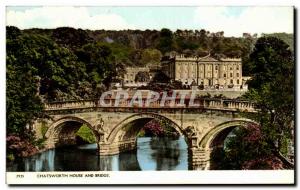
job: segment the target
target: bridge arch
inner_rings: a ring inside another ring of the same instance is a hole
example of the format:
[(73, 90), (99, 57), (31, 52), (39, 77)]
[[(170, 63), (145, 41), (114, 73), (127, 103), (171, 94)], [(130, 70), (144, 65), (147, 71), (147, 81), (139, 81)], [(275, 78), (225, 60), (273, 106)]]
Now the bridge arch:
[[(112, 142), (115, 140), (122, 140), (120, 139), (116, 139), (118, 135), (119, 136), (128, 137), (136, 138), (138, 132), (145, 124), (153, 119), (156, 119), (160, 121), (164, 121), (166, 122), (181, 135), (182, 135), (186, 136), (185, 132), (177, 122), (165, 116), (155, 113), (150, 113), (144, 112), (146, 113), (141, 113), (135, 114), (126, 118), (118, 123), (111, 131), (111, 133), (107, 136), (107, 140), (108, 142)], [(124, 127), (133, 122), (139, 122), (140, 126), (130, 131), (131, 130), (128, 131), (124, 130)], [(120, 133), (124, 133), (122, 134), (120, 136)]]
[(224, 141), (227, 136), (234, 128), (239, 127), (245, 127), (249, 124), (254, 124), (258, 125), (258, 123), (252, 120), (248, 119), (241, 119), (237, 120), (234, 120), (222, 123), (216, 126), (206, 133), (199, 143), (199, 147), (207, 150), (216, 146), (218, 146), (221, 144), (219, 143), (224, 143)]
[(76, 139), (75, 140), (76, 135), (75, 134), (84, 123), (88, 128), (90, 128), (96, 138), (96, 141), (99, 141), (99, 134), (95, 129), (93, 125), (84, 119), (79, 117), (71, 116), (66, 116), (54, 121), (49, 127), (45, 135), (48, 141), (48, 146), (52, 147), (53, 145), (53, 148), (63, 144), (72, 144), (74, 143)]

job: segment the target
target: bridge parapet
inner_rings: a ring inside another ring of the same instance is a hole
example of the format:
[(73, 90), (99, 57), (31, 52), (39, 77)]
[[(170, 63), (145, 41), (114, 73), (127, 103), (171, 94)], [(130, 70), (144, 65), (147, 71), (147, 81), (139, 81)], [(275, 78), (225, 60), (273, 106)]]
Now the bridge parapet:
[(141, 104), (136, 105), (131, 103), (131, 99), (118, 100), (110, 98), (105, 100), (105, 105), (101, 105), (99, 100), (88, 100), (70, 101), (50, 102), (45, 104), (45, 111), (65, 110), (72, 109), (100, 108), (146, 108), (144, 109), (150, 108), (165, 109), (163, 108), (183, 109), (181, 108), (192, 109), (199, 108), (211, 110), (237, 111), (253, 112), (257, 111), (256, 105), (252, 102), (248, 101), (235, 100), (229, 99), (205, 98), (197, 98), (193, 100), (195, 104), (191, 105), (189, 103), (190, 99), (186, 99), (183, 104), (179, 99), (175, 99), (173, 102), (169, 100), (164, 102), (162, 105), (160, 100), (155, 101), (148, 104), (144, 98)]
[(82, 108), (93, 107), (97, 107), (97, 101), (91, 100), (81, 100), (77, 101), (68, 101), (50, 102), (45, 104), (45, 110), (58, 110), (65, 109)]

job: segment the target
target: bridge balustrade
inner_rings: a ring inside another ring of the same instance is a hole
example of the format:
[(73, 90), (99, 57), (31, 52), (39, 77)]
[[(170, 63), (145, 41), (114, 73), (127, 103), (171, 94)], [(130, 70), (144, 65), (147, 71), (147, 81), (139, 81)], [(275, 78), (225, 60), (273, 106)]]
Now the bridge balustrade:
[[(198, 106), (189, 105), (189, 99), (185, 100), (183, 106), (180, 101), (176, 99), (174, 103), (169, 100), (165, 101), (165, 105), (161, 106), (161, 101), (159, 100), (149, 103), (149, 106), (146, 105), (146, 100), (142, 99), (142, 106), (136, 104), (133, 106), (130, 105), (131, 101), (130, 99), (124, 100), (119, 100), (118, 108), (132, 108), (130, 107), (139, 108), (195, 108), (214, 109), (231, 110), (236, 111), (234, 110), (249, 111), (255, 111), (255, 104), (251, 102), (247, 101), (235, 100), (229, 99), (203, 98), (195, 98), (194, 103)], [(108, 107), (115, 107), (116, 99), (104, 99), (105, 104), (110, 106), (104, 106), (100, 104), (100, 101), (96, 100), (85, 100), (73, 101), (55, 102), (45, 103), (45, 111), (53, 110), (74, 109), (85, 108)]]

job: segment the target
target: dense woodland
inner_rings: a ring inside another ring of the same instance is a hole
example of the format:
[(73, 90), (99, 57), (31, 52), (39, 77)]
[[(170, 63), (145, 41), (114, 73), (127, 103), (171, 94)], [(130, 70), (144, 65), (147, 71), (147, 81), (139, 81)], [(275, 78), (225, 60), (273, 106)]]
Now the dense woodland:
[[(154, 64), (159, 64), (161, 57), (172, 52), (183, 53), (187, 55), (207, 55), (208, 51), (213, 57), (242, 57), (243, 61), (243, 76), (252, 75), (250, 71), (251, 67), (251, 63), (249, 60), (249, 55), (257, 39), (257, 35), (252, 35), (245, 33), (242, 38), (224, 37), (222, 32), (213, 33), (203, 30), (177, 30), (175, 33), (167, 29), (162, 29), (161, 31), (151, 30), (142, 31), (138, 30), (114, 31), (105, 31), (103, 30), (93, 31), (69, 28), (20, 30), (15, 27), (7, 27), (7, 58), (8, 72), (16, 66), (22, 67), (28, 66), (34, 78), (40, 85), (39, 93), (46, 100), (80, 99), (83, 98), (95, 98), (104, 90), (108, 87), (111, 82), (124, 74), (126, 66), (142, 66)], [(289, 44), (292, 49), (293, 45), (293, 36), (290, 34), (270, 34), (280, 37)]]
[[(20, 138), (27, 139), (35, 143), (27, 126), (35, 117), (47, 117), (42, 115), (43, 101), (49, 101), (90, 98), (98, 98), (101, 93), (109, 88), (111, 82), (122, 77), (127, 66), (142, 66), (159, 64), (162, 56), (174, 53), (197, 56), (210, 55), (216, 58), (225, 57), (241, 57), (243, 64), (243, 74), (254, 77), (249, 86), (253, 89), (244, 97), (256, 101), (263, 108), (260, 117), (255, 118), (258, 122), (262, 122), (261, 133), (264, 134), (262, 144), (259, 148), (266, 149), (264, 142), (271, 145), (267, 147), (271, 154), (277, 154), (282, 151), (280, 146), (284, 147), (287, 138), (291, 138), (290, 124), (294, 115), (294, 63), (293, 56), (294, 46), (293, 35), (284, 33), (264, 34), (259, 39), (256, 34), (252, 35), (246, 33), (241, 37), (224, 37), (224, 32), (211, 33), (205, 30), (178, 30), (173, 32), (168, 29), (143, 31), (137, 30), (109, 31), (100, 30), (94, 31), (69, 28), (65, 27), (54, 29), (32, 29), (22, 30), (11, 26), (6, 28), (7, 39), (6, 72), (7, 86), (6, 90), (7, 120), (7, 133), (14, 136), (9, 139)], [(252, 146), (258, 146), (251, 144), (247, 144), (247, 151)], [(236, 168), (241, 168), (245, 165), (235, 165)], [(233, 155), (240, 158), (245, 155)], [(267, 114), (271, 110), (272, 115)]]

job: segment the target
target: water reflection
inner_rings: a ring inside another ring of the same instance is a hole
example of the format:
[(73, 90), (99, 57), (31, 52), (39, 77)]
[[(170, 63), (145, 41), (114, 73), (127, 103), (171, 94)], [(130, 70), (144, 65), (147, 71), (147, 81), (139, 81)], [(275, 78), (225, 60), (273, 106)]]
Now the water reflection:
[(145, 138), (139, 139), (139, 146), (137, 150), (137, 156), (138, 162), (143, 164), (140, 164), (142, 170), (188, 170), (187, 151), (187, 146), (183, 137), (178, 138), (180, 139), (175, 140), (171, 138), (151, 138)]
[(127, 152), (111, 156), (97, 156), (97, 148), (96, 144), (83, 145), (81, 146), (60, 148), (46, 151), (42, 153), (31, 157), (18, 160), (13, 164), (8, 166), (8, 171), (95, 171), (99, 170), (104, 171), (129, 171), (152, 170), (188, 170), (187, 153), (187, 146), (182, 136), (178, 139), (164, 138), (158, 138), (142, 137), (144, 138), (139, 138), (137, 143), (138, 147), (136, 151)]

